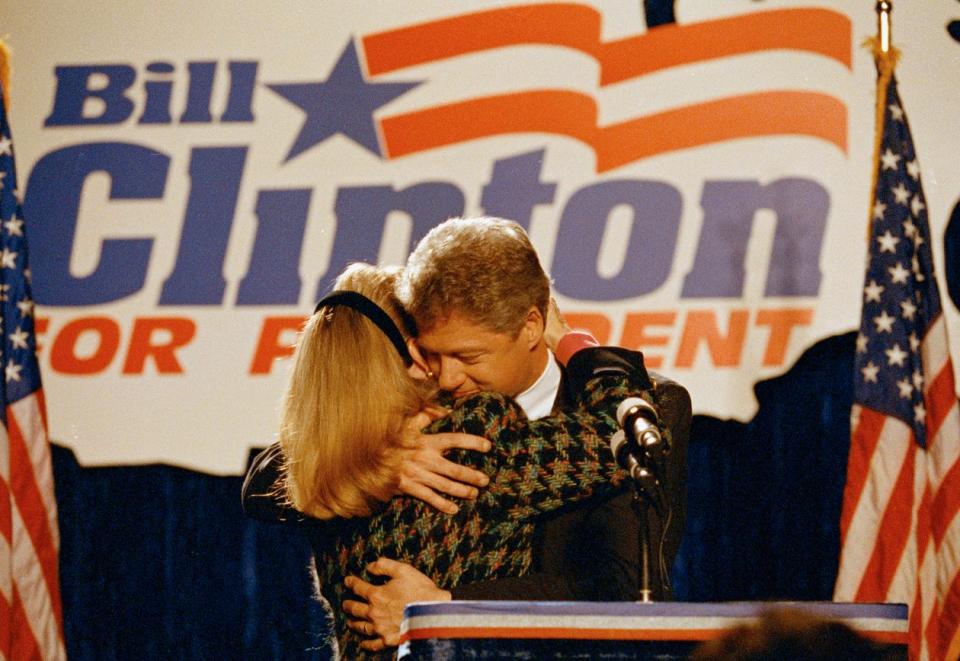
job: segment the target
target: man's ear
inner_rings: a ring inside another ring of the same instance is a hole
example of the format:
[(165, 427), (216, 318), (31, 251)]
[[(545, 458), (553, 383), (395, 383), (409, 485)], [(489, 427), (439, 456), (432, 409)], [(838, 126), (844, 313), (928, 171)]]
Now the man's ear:
[(526, 315), (525, 322), (520, 333), (524, 335), (524, 339), (529, 349), (536, 347), (543, 339), (545, 327), (545, 320), (542, 314), (538, 308), (534, 306), (529, 309)]
[(412, 365), (408, 368), (408, 372), (412, 378), (419, 380), (425, 380), (433, 376), (428, 364), (422, 355), (414, 339), (409, 337), (406, 342), (407, 347), (413, 361)]

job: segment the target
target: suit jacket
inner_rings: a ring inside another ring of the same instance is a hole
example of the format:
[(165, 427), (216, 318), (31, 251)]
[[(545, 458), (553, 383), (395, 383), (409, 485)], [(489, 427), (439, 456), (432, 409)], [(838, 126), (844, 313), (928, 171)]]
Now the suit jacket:
[[(454, 599), (499, 600), (630, 601), (639, 599), (641, 584), (641, 525), (646, 525), (651, 546), (649, 572), (653, 600), (670, 599), (669, 572), (679, 547), (684, 518), (686, 486), (686, 439), (671, 439), (669, 427), (662, 430), (668, 443), (678, 442), (657, 473), (665, 489), (648, 499), (632, 489), (568, 504), (557, 511), (539, 518), (535, 525), (532, 570), (525, 575), (466, 584), (452, 590)], [(645, 389), (652, 391), (654, 385), (642, 365), (642, 355), (618, 349), (614, 354), (602, 354), (593, 358), (596, 362), (590, 365), (579, 362), (565, 370), (554, 407), (554, 414), (576, 409), (578, 392), (586, 375), (605, 368), (610, 360), (640, 361), (632, 368), (642, 371)]]

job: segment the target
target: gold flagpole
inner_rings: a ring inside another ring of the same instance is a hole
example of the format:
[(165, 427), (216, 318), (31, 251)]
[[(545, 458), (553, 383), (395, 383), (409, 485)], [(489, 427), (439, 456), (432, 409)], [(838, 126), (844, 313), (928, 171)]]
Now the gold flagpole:
[(876, 4), (876, 8), (878, 24), (878, 32), (880, 52), (884, 54), (889, 52), (891, 44), (891, 24), (890, 17), (892, 10), (892, 0), (878, 0)]
[(0, 87), (2, 87), (4, 104), (7, 109), (9, 109), (9, 89), (10, 67), (9, 63), (10, 59), (9, 47), (0, 39)]
[(875, 107), (875, 138), (874, 142), (873, 175), (870, 193), (870, 200), (871, 219), (867, 224), (868, 242), (871, 234), (873, 209), (876, 202), (875, 195), (879, 171), (876, 166), (879, 162), (886, 104), (887, 88), (890, 82), (900, 52), (891, 45), (891, 22), (892, 0), (877, 0), (876, 5), (878, 32), (876, 36), (868, 39), (865, 45), (869, 46), (873, 53), (878, 74)]

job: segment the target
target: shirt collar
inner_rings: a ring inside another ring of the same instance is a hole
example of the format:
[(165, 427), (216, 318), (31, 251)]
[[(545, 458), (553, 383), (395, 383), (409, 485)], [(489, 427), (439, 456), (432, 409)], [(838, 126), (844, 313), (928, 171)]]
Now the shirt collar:
[(551, 413), (559, 388), (562, 376), (561, 371), (551, 352), (548, 357), (544, 370), (537, 380), (527, 389), (514, 398), (530, 420), (535, 420), (545, 417)]

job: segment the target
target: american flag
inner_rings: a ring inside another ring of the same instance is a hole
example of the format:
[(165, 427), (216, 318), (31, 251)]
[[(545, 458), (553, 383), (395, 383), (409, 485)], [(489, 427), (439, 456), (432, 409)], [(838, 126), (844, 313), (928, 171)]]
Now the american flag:
[(50, 451), (46, 430), (45, 408), (36, 353), (34, 310), (30, 288), (26, 238), (19, 194), (17, 188), (13, 146), (2, 93), (0, 89), (0, 296), (2, 336), (0, 355), (4, 377), (3, 400), (0, 412), (2, 423), (0, 443), (0, 617), (0, 657), (7, 659), (61, 659), (66, 657), (63, 632), (58, 573), (59, 538)]
[(956, 659), (960, 648), (960, 518), (960, 420), (945, 326), (932, 260), (930, 231), (918, 163), (890, 60), (889, 72), (881, 75), (878, 93), (878, 121), (882, 121), (870, 224), (868, 265), (864, 282), (861, 325), (856, 344), (854, 399), (850, 456), (841, 522), (842, 550), (834, 597), (836, 601), (905, 602), (910, 608), (909, 635), (910, 659)]

